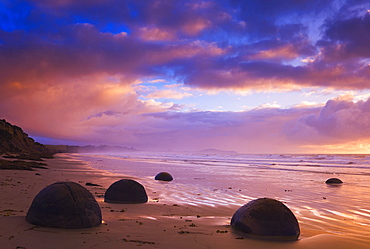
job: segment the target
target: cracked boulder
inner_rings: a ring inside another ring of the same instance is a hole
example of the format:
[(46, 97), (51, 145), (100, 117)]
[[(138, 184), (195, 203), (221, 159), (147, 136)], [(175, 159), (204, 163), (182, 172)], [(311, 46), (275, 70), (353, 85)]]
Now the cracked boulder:
[(32, 224), (45, 227), (49, 227), (69, 229), (76, 229), (94, 227), (100, 225), (102, 222), (102, 216), (100, 207), (92, 194), (85, 188), (79, 184), (74, 182), (70, 182), (57, 182), (46, 187), (39, 192), (35, 197), (26, 215), (26, 221)]
[(277, 200), (268, 198), (261, 198), (249, 202), (238, 209), (234, 214), (231, 221), (231, 225), (235, 228), (250, 236), (258, 239), (273, 240), (297, 240), (300, 234), (300, 230), (298, 222), (296, 218), (289, 208), (287, 207), (281, 202)]
[(145, 203), (149, 200), (145, 188), (141, 184), (136, 181), (129, 179), (123, 179), (113, 183), (105, 192), (104, 201), (108, 203), (134, 204), (139, 203)]

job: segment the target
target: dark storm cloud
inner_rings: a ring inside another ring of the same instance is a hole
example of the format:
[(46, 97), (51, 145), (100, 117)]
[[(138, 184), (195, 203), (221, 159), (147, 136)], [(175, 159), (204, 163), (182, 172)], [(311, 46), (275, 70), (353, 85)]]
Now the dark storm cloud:
[(370, 36), (369, 32), (370, 28), (370, 14), (368, 13), (363, 16), (337, 21), (338, 22), (329, 23), (323, 40), (318, 44), (324, 49), (325, 55), (329, 60), (339, 61), (343, 61), (370, 57), (370, 51), (369, 47), (370, 41)]
[(265, 39), (267, 37), (275, 39), (281, 29), (283, 29), (292, 23), (297, 22), (297, 19), (301, 18), (305, 15), (310, 14), (314, 15), (321, 11), (326, 11), (333, 1), (308, 0), (298, 1), (285, 0), (277, 1), (255, 1), (229, 0), (238, 11), (239, 17), (247, 23), (247, 32), (251, 34), (255, 39)]

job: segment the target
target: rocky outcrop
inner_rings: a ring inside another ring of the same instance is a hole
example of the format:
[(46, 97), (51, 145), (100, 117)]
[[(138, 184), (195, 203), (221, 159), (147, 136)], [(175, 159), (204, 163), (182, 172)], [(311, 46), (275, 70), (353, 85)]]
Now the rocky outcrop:
[(42, 157), (51, 157), (51, 154), (45, 146), (39, 143), (34, 141), (34, 139), (30, 138), (20, 127), (13, 125), (9, 123), (4, 119), (0, 119), (0, 154), (9, 153), (13, 153), (27, 155), (38, 155)]

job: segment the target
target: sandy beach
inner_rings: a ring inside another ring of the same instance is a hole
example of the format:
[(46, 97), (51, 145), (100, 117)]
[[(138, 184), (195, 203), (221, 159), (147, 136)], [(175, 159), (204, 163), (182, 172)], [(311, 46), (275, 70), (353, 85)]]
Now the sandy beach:
[[(94, 169), (87, 164), (72, 158), (65, 154), (57, 154), (55, 158), (44, 160), (48, 165), (48, 169), (38, 169), (34, 171), (4, 170), (0, 171), (0, 247), (5, 249), (18, 248), (36, 249), (49, 248), (135, 248), (139, 247), (144, 248), (304, 248), (370, 248), (369, 240), (362, 236), (353, 236), (328, 233), (309, 225), (301, 226), (301, 238), (294, 242), (272, 242), (251, 239), (229, 226), (231, 217), (236, 210), (235, 205), (186, 205), (186, 202), (174, 203), (159, 200), (164, 188), (158, 189), (145, 185), (149, 200), (146, 204), (115, 204), (105, 203), (103, 196), (106, 189), (114, 182), (124, 178), (128, 178), (140, 181), (141, 179), (119, 174), (113, 174), (103, 170)], [(25, 217), (32, 201), (39, 191), (51, 184), (59, 181), (74, 181), (87, 188), (94, 196), (100, 205), (103, 216), (103, 224), (94, 228), (70, 230), (40, 227), (35, 226), (25, 221)], [(86, 186), (87, 181), (102, 186)]]

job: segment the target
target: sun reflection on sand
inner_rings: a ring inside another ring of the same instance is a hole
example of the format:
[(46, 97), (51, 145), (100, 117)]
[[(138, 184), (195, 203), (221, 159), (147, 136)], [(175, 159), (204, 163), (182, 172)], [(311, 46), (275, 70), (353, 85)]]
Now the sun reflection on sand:
[(370, 210), (363, 209), (359, 209), (364, 211), (366, 212), (362, 212), (357, 210), (348, 210), (350, 211), (356, 214), (357, 214), (368, 217), (370, 218)]
[[(229, 217), (221, 213), (213, 220), (226, 225), (233, 212), (243, 205), (256, 198), (264, 197), (275, 198), (285, 203), (292, 211), (300, 222), (302, 239), (321, 234), (349, 235), (358, 237), (370, 235), (370, 187), (369, 183), (370, 169), (369, 156), (345, 155), (269, 155), (229, 156), (213, 157), (170, 155), (163, 157), (159, 155), (151, 156), (146, 155), (137, 158), (132, 155), (129, 159), (117, 156), (113, 159), (108, 157), (91, 157), (92, 163), (102, 169), (107, 165), (125, 174), (135, 176), (138, 181), (146, 187), (149, 196), (151, 205), (176, 205), (202, 209), (207, 207), (216, 210), (221, 208), (228, 211)], [(154, 180), (154, 176), (160, 171), (168, 171), (174, 176), (174, 181), (164, 184)], [(325, 181), (333, 176), (341, 178), (344, 183), (335, 187), (327, 185)], [(150, 215), (157, 220), (160, 216)]]
[(306, 208), (308, 210), (313, 214), (316, 216), (320, 216), (321, 214), (318, 212), (319, 211), (311, 207), (307, 206), (302, 206), (302, 208)]
[(157, 220), (157, 218), (149, 216), (140, 216), (143, 218), (153, 220)]

